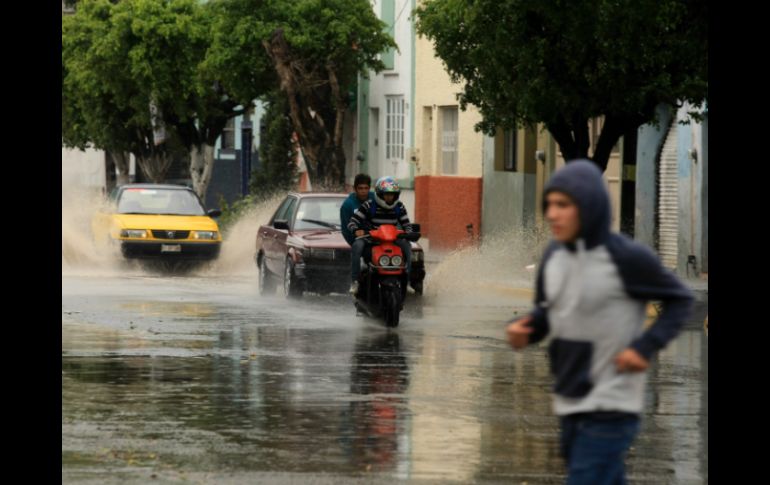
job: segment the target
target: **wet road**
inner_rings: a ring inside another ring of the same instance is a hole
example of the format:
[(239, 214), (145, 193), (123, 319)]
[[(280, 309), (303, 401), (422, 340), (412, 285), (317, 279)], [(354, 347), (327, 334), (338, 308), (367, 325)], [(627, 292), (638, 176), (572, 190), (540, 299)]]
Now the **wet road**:
[[(563, 483), (564, 471), (557, 449), (558, 422), (551, 412), (550, 379), (544, 345), (514, 354), (503, 339), (504, 320), (528, 307), (528, 296), (500, 292), (444, 291), (409, 300), (399, 328), (391, 332), (372, 320), (356, 317), (348, 296), (308, 297), (297, 303), (257, 296), (256, 276), (189, 275), (182, 277), (138, 274), (74, 274), (62, 275), (62, 474), (64, 483), (544, 483)], [(647, 412), (627, 464), (631, 483), (707, 484), (708, 385), (707, 339), (699, 329), (688, 329), (656, 359), (650, 372)]]

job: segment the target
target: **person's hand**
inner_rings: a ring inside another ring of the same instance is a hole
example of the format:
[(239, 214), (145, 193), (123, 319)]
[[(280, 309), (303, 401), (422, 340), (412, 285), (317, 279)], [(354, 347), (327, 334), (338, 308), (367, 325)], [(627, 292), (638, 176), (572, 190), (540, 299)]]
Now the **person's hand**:
[(526, 347), (529, 342), (529, 336), (534, 329), (528, 325), (532, 322), (532, 316), (527, 316), (508, 325), (506, 329), (507, 337), (510, 344), (514, 349), (520, 349)]
[(356, 237), (364, 236), (365, 232), (364, 230), (357, 230), (355, 233)]
[(635, 350), (631, 348), (627, 348), (618, 354), (615, 358), (616, 370), (621, 373), (624, 372), (640, 372), (645, 370), (649, 367), (649, 362)]

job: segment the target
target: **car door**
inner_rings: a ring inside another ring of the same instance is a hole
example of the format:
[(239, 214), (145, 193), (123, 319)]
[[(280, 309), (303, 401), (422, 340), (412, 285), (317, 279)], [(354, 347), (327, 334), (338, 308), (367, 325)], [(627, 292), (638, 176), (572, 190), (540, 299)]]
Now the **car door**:
[(279, 249), (276, 243), (276, 239), (278, 235), (278, 230), (274, 228), (274, 221), (280, 220), (284, 217), (293, 197), (287, 196), (279, 206), (268, 224), (260, 227), (258, 236), (261, 241), (261, 245), (265, 260), (265, 263), (269, 270), (275, 274), (282, 274), (281, 271), (283, 270), (282, 263), (277, 262), (279, 255)]
[[(277, 257), (276, 264), (280, 266), (281, 272), (280, 274), (284, 274), (286, 257), (288, 253), (288, 246), (287, 242), (291, 231), (283, 229), (275, 229), (276, 235), (274, 242), (276, 246), (276, 255)], [(299, 203), (299, 198), (293, 197), (283, 217), (288, 223), (290, 227), (293, 227), (296, 214)]]

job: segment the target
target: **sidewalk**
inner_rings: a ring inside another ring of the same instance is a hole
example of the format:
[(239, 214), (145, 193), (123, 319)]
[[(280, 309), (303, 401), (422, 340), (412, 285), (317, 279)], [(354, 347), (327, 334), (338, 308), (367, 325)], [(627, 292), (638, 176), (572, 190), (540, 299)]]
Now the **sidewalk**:
[[(703, 328), (704, 321), (708, 314), (708, 281), (707, 276), (702, 279), (682, 279), (685, 284), (694, 292), (695, 300), (692, 315), (684, 325), (685, 329)], [(534, 296), (535, 277), (533, 273), (531, 285), (526, 286), (516, 285), (503, 282), (481, 282), (479, 286), (488, 291), (503, 296), (507, 296), (513, 299), (525, 299), (531, 302)], [(443, 259), (445, 255), (434, 251), (425, 253), (426, 270), (430, 273)], [(657, 309), (650, 303), (647, 309), (648, 318), (654, 318), (657, 314)]]

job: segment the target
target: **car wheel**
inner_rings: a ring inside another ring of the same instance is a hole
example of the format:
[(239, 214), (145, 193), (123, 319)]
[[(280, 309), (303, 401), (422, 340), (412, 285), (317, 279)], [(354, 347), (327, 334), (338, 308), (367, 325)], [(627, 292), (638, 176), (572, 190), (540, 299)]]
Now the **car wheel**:
[(290, 257), (286, 257), (283, 286), (283, 293), (286, 298), (298, 298), (302, 296), (303, 291), (301, 287), (301, 283), (295, 274), (293, 264)]
[(265, 260), (265, 256), (263, 255), (260, 262), (259, 269), (259, 291), (260, 295), (264, 296), (272, 294), (275, 292), (276, 284), (269, 272), (266, 266)]

